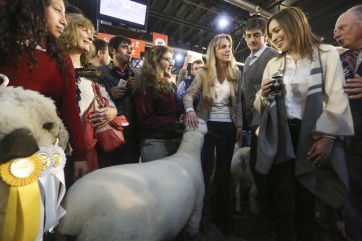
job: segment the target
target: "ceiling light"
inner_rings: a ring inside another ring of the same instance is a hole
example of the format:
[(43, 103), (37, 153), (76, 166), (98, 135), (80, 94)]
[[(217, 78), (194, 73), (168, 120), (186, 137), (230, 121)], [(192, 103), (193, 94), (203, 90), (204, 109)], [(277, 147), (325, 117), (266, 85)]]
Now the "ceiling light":
[(224, 17), (222, 17), (219, 21), (219, 25), (221, 28), (225, 28), (229, 23), (227, 19)]
[(178, 61), (181, 61), (183, 57), (181, 54), (177, 54), (175, 58), (177, 62)]

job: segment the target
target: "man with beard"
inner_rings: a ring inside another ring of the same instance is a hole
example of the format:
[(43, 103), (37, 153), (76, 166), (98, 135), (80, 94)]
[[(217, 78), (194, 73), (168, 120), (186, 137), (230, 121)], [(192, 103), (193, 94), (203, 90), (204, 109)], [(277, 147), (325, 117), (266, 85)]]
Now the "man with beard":
[[(118, 115), (125, 115), (130, 125), (124, 127), (125, 144), (113, 152), (107, 153), (102, 157), (99, 157), (99, 166), (102, 167), (130, 163), (139, 163), (140, 152), (139, 141), (136, 135), (136, 130), (137, 122), (132, 97), (132, 93), (138, 84), (138, 75), (133, 71), (129, 65), (132, 53), (132, 42), (128, 38), (118, 35), (110, 39), (108, 46), (109, 54), (113, 60), (110, 64), (98, 67), (99, 75), (101, 76), (98, 77), (100, 84), (103, 84), (117, 107)], [(126, 86), (119, 86), (119, 85), (121, 79), (127, 82)]]
[(345, 222), (346, 235), (355, 240), (361, 240), (362, 234), (362, 148), (362, 107), (362, 63), (362, 5), (358, 5), (348, 10), (339, 17), (335, 25), (334, 33), (334, 37), (343, 48), (349, 49), (341, 54), (341, 58), (346, 82), (344, 86), (345, 92), (349, 95), (349, 99), (353, 120), (355, 136), (346, 138), (347, 167), (349, 179), (349, 188), (350, 194), (345, 206), (346, 218)]

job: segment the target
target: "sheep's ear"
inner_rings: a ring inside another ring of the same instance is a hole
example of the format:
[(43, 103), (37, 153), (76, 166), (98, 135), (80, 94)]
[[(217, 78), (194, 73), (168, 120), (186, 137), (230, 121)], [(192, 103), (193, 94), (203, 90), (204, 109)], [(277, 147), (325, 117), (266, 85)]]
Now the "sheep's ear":
[(54, 123), (50, 122), (45, 123), (43, 124), (43, 128), (50, 131), (51, 130), (54, 128)]

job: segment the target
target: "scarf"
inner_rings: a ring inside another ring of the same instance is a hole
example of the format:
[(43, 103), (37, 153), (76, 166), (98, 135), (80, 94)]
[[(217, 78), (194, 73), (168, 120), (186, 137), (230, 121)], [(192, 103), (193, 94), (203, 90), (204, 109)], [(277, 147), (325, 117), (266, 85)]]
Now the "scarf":
[[(303, 115), (303, 119), (299, 139), (295, 167), (295, 174), (301, 184), (319, 198), (332, 207), (339, 207), (343, 205), (348, 195), (348, 178), (344, 149), (341, 139), (336, 138), (329, 159), (327, 163), (318, 167), (312, 167), (310, 163), (306, 161), (309, 150), (316, 141), (311, 134), (317, 132), (315, 124), (322, 114), (323, 110), (323, 101), (328, 102), (328, 96), (323, 94), (323, 80), (324, 82), (323, 70), (319, 51), (317, 56), (315, 55), (311, 67), (311, 73), (309, 81), (308, 94), (306, 101), (306, 106)], [(335, 118), (331, 112), (329, 118)]]
[[(311, 65), (308, 90), (305, 108), (303, 116), (295, 158), (295, 175), (301, 184), (319, 198), (328, 204), (333, 207), (339, 207), (343, 205), (348, 195), (347, 174), (343, 144), (340, 139), (336, 139), (328, 163), (324, 165), (316, 167), (312, 167), (311, 163), (307, 161), (308, 152), (312, 146), (317, 140), (313, 137), (313, 133), (317, 133), (316, 126), (317, 121), (321, 116), (339, 120), (340, 116), (334, 116), (334, 113), (323, 113), (323, 102), (328, 102), (328, 97), (324, 92), (323, 87), (324, 81), (323, 70), (320, 56), (320, 52), (316, 50)], [(262, 116), (258, 141), (258, 155), (257, 159), (256, 170), (266, 175), (269, 172), (271, 165), (294, 159), (291, 150), (292, 146), (291, 142), (290, 133), (286, 130), (282, 131), (283, 136), (278, 136), (280, 132), (277, 131), (278, 123), (274, 123), (279, 121), (283, 129), (288, 129), (288, 125), (284, 119), (285, 113), (285, 106), (278, 104), (278, 100), (274, 100), (277, 104), (274, 106), (272, 101), (269, 107), (266, 107)], [(280, 119), (274, 120), (272, 115), (276, 115)], [(267, 157), (270, 153), (275, 155)], [(282, 150), (282, 154), (277, 153)], [(277, 160), (280, 156), (282, 160)], [(273, 128), (268, 131), (267, 128)]]
[(295, 159), (295, 156), (288, 125), (287, 122), (284, 98), (284, 88), (281, 95), (276, 96), (269, 98), (270, 105), (267, 105), (261, 117), (259, 132), (258, 146), (257, 155), (256, 170), (261, 173), (265, 175), (269, 173), (270, 169), (273, 164), (279, 164), (285, 162), (289, 160)]

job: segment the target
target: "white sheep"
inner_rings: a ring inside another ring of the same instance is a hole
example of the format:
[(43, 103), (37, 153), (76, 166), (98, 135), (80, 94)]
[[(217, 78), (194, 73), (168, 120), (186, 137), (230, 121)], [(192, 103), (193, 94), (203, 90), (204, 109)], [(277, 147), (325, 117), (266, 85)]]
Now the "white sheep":
[(204, 184), (200, 158), (204, 135), (208, 131), (205, 121), (199, 120), (198, 129), (191, 130), (187, 127), (184, 133), (181, 144), (176, 154), (162, 159), (144, 163), (115, 166), (102, 169), (93, 172), (80, 179), (70, 188), (65, 197), (62, 204), (67, 211), (66, 215), (61, 220), (55, 231), (65, 235), (77, 236), (77, 241), (98, 241), (102, 240), (113, 241), (154, 241), (169, 240), (175, 237), (184, 226), (186, 231), (191, 238), (197, 234), (201, 216), (204, 193)]
[[(43, 96), (37, 92), (29, 90), (25, 90), (20, 87), (6, 87), (0, 86), (0, 108), (1, 112), (0, 125), (0, 164), (5, 163), (17, 157), (29, 156), (36, 152), (40, 146), (49, 146), (55, 143), (56, 137), (60, 137), (60, 146), (64, 149), (68, 140), (68, 134), (57, 115), (55, 106), (52, 100)], [(0, 179), (0, 240), (3, 235), (3, 228), (9, 193), (10, 186), (5, 183), (1, 177)], [(43, 229), (42, 225), (44, 220), (43, 212), (40, 217), (41, 219), (41, 226), (36, 240), (41, 240)], [(56, 225), (56, 222), (48, 225)], [(59, 190), (52, 190), (55, 192), (59, 192)]]
[(250, 211), (255, 214), (259, 213), (259, 211), (256, 200), (257, 192), (257, 188), (252, 174), (250, 168), (250, 147), (244, 147), (239, 149), (234, 153), (231, 164), (231, 172), (233, 183), (234, 188), (235, 186), (236, 205), (236, 209), (239, 213), (242, 210), (241, 205), (242, 194), (242, 190), (248, 190), (249, 198)]

